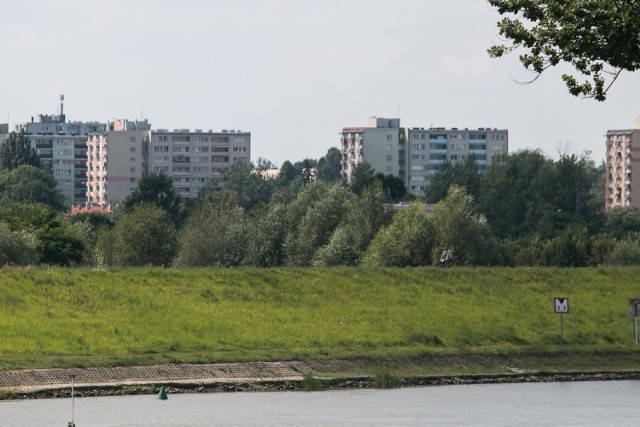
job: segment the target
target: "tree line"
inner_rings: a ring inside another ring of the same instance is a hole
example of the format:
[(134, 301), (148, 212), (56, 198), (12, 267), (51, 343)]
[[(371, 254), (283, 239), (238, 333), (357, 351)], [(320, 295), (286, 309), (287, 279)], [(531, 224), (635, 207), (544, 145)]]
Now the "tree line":
[[(351, 187), (340, 180), (340, 154), (332, 147), (322, 159), (283, 163), (278, 179), (264, 179), (260, 174), (274, 165), (263, 158), (254, 165), (238, 162), (231, 165), (221, 181), (209, 181), (195, 200), (183, 201), (174, 190), (171, 177), (161, 174), (144, 175), (131, 195), (113, 209), (112, 215), (86, 214), (70, 217), (51, 172), (44, 169), (24, 135), (12, 134), (0, 148), (0, 265), (44, 264), (70, 266), (134, 266), (153, 265), (183, 267), (225, 266), (279, 267), (284, 266), (413, 266), (436, 265), (444, 247), (453, 249), (457, 265), (481, 266), (550, 266), (573, 267), (609, 264), (640, 264), (640, 210), (631, 207), (603, 211), (604, 170), (585, 156), (563, 155), (555, 161), (538, 150), (524, 150), (500, 157), (482, 174), (473, 158), (461, 163), (443, 163), (420, 199), (408, 194), (401, 179), (375, 172), (366, 162), (356, 166)], [(400, 210), (393, 208), (397, 201), (405, 201)]]

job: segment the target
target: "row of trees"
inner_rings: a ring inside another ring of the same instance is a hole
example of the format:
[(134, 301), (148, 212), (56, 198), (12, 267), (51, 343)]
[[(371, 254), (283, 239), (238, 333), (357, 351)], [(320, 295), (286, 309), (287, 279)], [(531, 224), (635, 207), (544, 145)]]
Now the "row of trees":
[[(265, 170), (272, 166), (268, 160), (260, 159), (257, 168), (241, 162), (233, 164), (221, 182), (209, 182), (197, 199), (185, 204), (174, 190), (170, 176), (150, 174), (141, 180), (136, 190), (108, 216), (92, 214), (69, 217), (61, 195), (55, 189), (55, 180), (22, 144), (24, 136), (12, 134), (12, 150), (0, 149), (0, 264), (112, 265), (117, 266), (151, 265), (198, 266), (302, 266), (365, 265), (410, 266), (435, 264), (444, 246), (454, 249), (458, 265), (541, 265), (574, 266), (640, 262), (640, 251), (637, 238), (640, 231), (640, 212), (630, 208), (601, 211), (603, 171), (583, 156), (563, 155), (556, 161), (535, 150), (523, 150), (498, 159), (482, 175), (472, 158), (464, 163), (443, 164), (425, 191), (425, 201), (435, 204), (431, 213), (420, 199), (398, 213), (391, 208), (391, 202), (410, 199), (400, 178), (376, 173), (366, 162), (355, 167), (353, 184), (346, 188), (339, 179), (337, 149), (332, 149), (319, 161), (286, 162), (279, 178), (265, 181), (254, 169)], [(318, 171), (315, 182), (309, 171), (317, 167)], [(8, 152), (13, 160), (5, 163)]]

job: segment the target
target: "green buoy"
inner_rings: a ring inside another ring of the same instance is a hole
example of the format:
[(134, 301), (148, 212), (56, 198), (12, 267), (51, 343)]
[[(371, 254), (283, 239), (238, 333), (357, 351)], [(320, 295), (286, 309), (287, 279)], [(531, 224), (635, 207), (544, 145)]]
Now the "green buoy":
[(163, 400), (167, 400), (168, 399), (166, 391), (164, 387), (165, 386), (161, 386), (160, 390), (157, 396), (157, 399)]

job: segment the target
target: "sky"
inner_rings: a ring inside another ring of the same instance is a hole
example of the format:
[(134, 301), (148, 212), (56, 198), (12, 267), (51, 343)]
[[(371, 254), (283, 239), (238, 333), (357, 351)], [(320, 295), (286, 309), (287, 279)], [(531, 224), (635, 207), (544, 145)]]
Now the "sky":
[(539, 149), (554, 159), (561, 153), (585, 154), (598, 163), (604, 158), (604, 136), (608, 129), (631, 129), (640, 113), (640, 73), (625, 73), (618, 79), (604, 103), (570, 96), (561, 80), (562, 69), (550, 69), (532, 84), (520, 84), (534, 77), (520, 66), (516, 53), (500, 59), (490, 59), (485, 49), (500, 41), (496, 24), (500, 16), (485, 0), (106, 0), (19, 0), (0, 4), (0, 122), (20, 123), (38, 114), (58, 114), (60, 93), (65, 95), (64, 113), (70, 121), (111, 121), (117, 118), (148, 119), (154, 128), (233, 129), (252, 132), (252, 161), (262, 157), (277, 163), (320, 157), (338, 143), (342, 127), (366, 126), (370, 117), (400, 117), (403, 127), (489, 127), (509, 130), (509, 150)]

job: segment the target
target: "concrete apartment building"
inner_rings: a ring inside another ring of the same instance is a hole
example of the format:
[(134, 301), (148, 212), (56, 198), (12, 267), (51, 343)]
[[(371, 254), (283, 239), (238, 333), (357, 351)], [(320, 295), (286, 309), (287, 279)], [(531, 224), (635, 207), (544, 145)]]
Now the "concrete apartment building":
[(221, 180), (231, 164), (240, 161), (250, 163), (251, 134), (240, 130), (204, 131), (200, 129), (193, 131), (186, 129), (175, 129), (171, 131), (164, 129), (150, 131), (149, 156), (149, 172), (162, 173), (172, 176), (175, 190), (184, 198), (189, 199), (196, 197), (203, 186), (210, 180)]
[(430, 176), (436, 173), (438, 167), (446, 161), (453, 162), (461, 162), (473, 155), (482, 173), (491, 163), (496, 155), (508, 153), (508, 130), (499, 130), (495, 128), (462, 129), (454, 128), (449, 129), (441, 128), (412, 128), (407, 130), (407, 158), (408, 162), (406, 183), (408, 191), (416, 195), (422, 195), (430, 180)]
[(117, 120), (109, 124), (109, 131), (105, 134), (98, 133), (90, 135), (88, 143), (89, 165), (87, 180), (87, 199), (90, 204), (101, 206), (122, 201), (136, 188), (139, 181), (145, 173), (164, 173), (172, 178), (175, 190), (186, 200), (196, 197), (203, 186), (210, 180), (220, 180), (231, 164), (237, 161), (250, 162), (250, 151), (251, 133), (232, 130), (224, 130), (220, 132), (182, 129), (169, 130), (165, 129), (152, 130), (147, 120), (141, 121)]
[(422, 196), (431, 176), (444, 161), (460, 162), (472, 156), (476, 159), (481, 171), (486, 169), (497, 154), (508, 154), (508, 131), (494, 128), (479, 128), (474, 130), (453, 128), (414, 128), (406, 129), (400, 128), (400, 119), (387, 119), (372, 117), (369, 122), (369, 127), (355, 127), (343, 128), (341, 135), (341, 163), (343, 180), (350, 182), (354, 166), (363, 161), (367, 161), (376, 171), (397, 176), (404, 180), (408, 191), (418, 196)]
[(640, 143), (640, 116), (636, 120), (634, 129), (616, 130), (607, 130), (606, 142), (605, 181), (605, 208), (610, 209), (616, 207), (633, 207), (640, 208), (640, 196), (633, 197), (634, 188), (640, 189)]
[(97, 122), (67, 122), (63, 107), (63, 96), (61, 96), (60, 115), (45, 115), (41, 114), (31, 119), (31, 122), (18, 124), (14, 127), (16, 132), (23, 130), (40, 156), (44, 166), (51, 170), (57, 182), (57, 188), (63, 195), (67, 203), (76, 204), (83, 204), (87, 202), (86, 194), (87, 182), (87, 141), (89, 133), (106, 133), (108, 124)]
[(89, 205), (103, 206), (109, 204), (111, 200), (122, 201), (136, 188), (138, 182), (148, 167), (148, 149), (150, 125), (147, 120), (117, 120), (108, 124), (108, 131), (104, 133), (93, 133), (89, 135), (87, 143), (88, 169), (87, 173), (86, 198)]
[(353, 170), (357, 164), (366, 161), (378, 172), (395, 175), (405, 179), (406, 160), (404, 156), (404, 137), (401, 132), (399, 119), (391, 119), (371, 117), (368, 127), (348, 127), (342, 129), (340, 151), (342, 155), (341, 164), (341, 173), (344, 181), (351, 182)]

